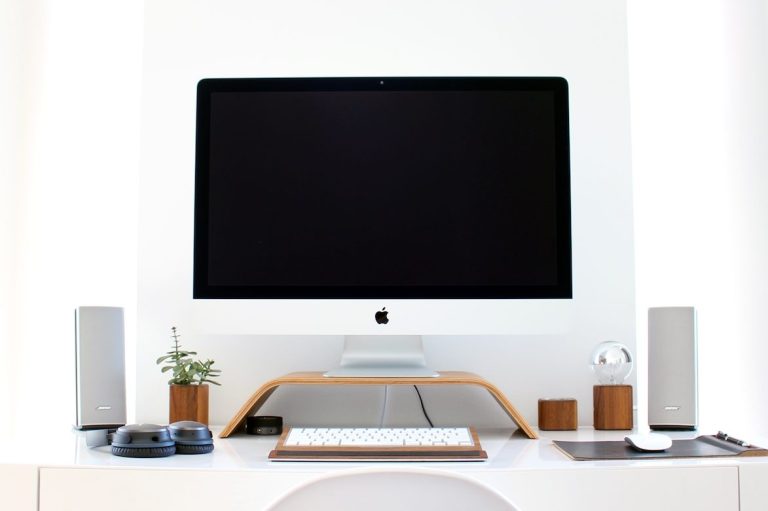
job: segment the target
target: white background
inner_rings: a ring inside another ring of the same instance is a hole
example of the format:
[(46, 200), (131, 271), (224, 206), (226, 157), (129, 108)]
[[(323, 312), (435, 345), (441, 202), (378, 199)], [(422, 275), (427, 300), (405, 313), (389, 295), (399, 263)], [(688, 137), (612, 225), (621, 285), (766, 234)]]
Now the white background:
[[(698, 308), (701, 423), (713, 431), (765, 433), (768, 429), (768, 410), (762, 405), (768, 378), (765, 368), (768, 348), (765, 338), (765, 312), (768, 308), (768, 225), (768, 204), (765, 200), (768, 184), (768, 6), (766, 0), (652, 2), (629, 0), (628, 5), (634, 190), (638, 339), (645, 339), (647, 307), (662, 305), (694, 305)], [(640, 343), (639, 359), (643, 357), (644, 343)]]
[[(533, 423), (537, 397), (567, 395), (579, 398), (581, 423), (591, 424), (591, 384), (587, 358), (596, 343), (613, 337), (636, 348), (642, 425), (645, 309), (657, 305), (694, 305), (699, 308), (701, 421), (733, 433), (765, 428), (767, 415), (760, 406), (766, 348), (762, 338), (766, 275), (765, 182), (768, 74), (766, 52), (766, 1), (628, 1), (628, 20), (622, 3), (607, 0), (526, 2), (300, 2), (168, 1), (108, 3), (92, 1), (3, 1), (0, 81), (2, 169), (0, 176), (0, 408), (11, 411), (4, 430), (51, 422), (70, 423), (73, 414), (72, 311), (76, 305), (122, 305), (126, 308), (131, 419), (164, 422), (168, 397), (154, 358), (166, 349), (168, 328), (189, 323), (194, 102), (194, 83), (203, 76), (249, 76), (547, 74), (566, 76), (571, 84), (574, 216), (574, 283), (580, 316), (570, 335), (544, 338), (454, 337), (428, 340), (428, 356), (435, 367), (476, 371), (498, 385)], [(212, 422), (225, 422), (262, 381), (287, 371), (328, 367), (341, 349), (339, 337), (258, 338), (191, 336), (184, 341), (224, 369), (223, 387), (212, 389)], [(295, 418), (336, 416), (375, 423), (381, 419), (382, 389), (352, 389), (343, 394), (276, 393), (270, 410)], [(468, 390), (457, 412), (442, 391), (424, 395), (434, 419), (503, 422), (492, 404)], [(418, 420), (412, 393), (392, 391), (386, 421)]]
[[(142, 142), (139, 199), (139, 262), (137, 378), (138, 417), (160, 422), (166, 415), (165, 401), (156, 397), (165, 380), (152, 361), (166, 349), (170, 325), (179, 326), (186, 344), (222, 365), (226, 387), (212, 389), (212, 421), (225, 422), (263, 381), (293, 370), (325, 370), (334, 364), (340, 353), (341, 337), (204, 336), (196, 325), (216, 320), (214, 306), (192, 306), (191, 291), (195, 86), (200, 78), (224, 76), (340, 76), (477, 75), (564, 76), (569, 81), (570, 97), (574, 267), (574, 318), (567, 332), (557, 335), (539, 335), (427, 337), (427, 361), (438, 370), (465, 370), (481, 374), (500, 387), (533, 423), (539, 397), (575, 396), (582, 404), (582, 422), (590, 422), (592, 377), (588, 364), (590, 352), (601, 340), (616, 339), (634, 347), (634, 299), (628, 81), (624, 5), (611, 0), (572, 1), (390, 2), (377, 7), (360, 1), (244, 2), (148, 2), (145, 7)], [(292, 423), (341, 422), (373, 424), (381, 420), (382, 388), (351, 390), (277, 392), (269, 407)], [(255, 302), (249, 308), (252, 333), (280, 332), (308, 334), (304, 316), (314, 307)], [(488, 396), (475, 411), (473, 393), (457, 399), (461, 406), (443, 400), (443, 392), (430, 388), (423, 391), (429, 409), (440, 421), (482, 423), (495, 421), (496, 404)], [(385, 421), (416, 420), (413, 388), (392, 393)], [(446, 312), (477, 324), (475, 332), (484, 332), (483, 319), (459, 307)], [(343, 334), (349, 320), (319, 333)], [(368, 319), (379, 306), (375, 302), (359, 317)], [(320, 410), (304, 410), (310, 396)]]

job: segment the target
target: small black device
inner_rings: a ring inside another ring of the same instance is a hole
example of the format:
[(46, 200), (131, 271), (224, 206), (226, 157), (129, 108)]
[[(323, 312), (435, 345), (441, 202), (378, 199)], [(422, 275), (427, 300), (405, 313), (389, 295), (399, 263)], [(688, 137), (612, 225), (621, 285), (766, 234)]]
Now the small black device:
[(192, 421), (181, 421), (170, 424), (168, 427), (171, 438), (176, 442), (176, 454), (203, 454), (212, 452), (214, 448), (212, 434), (208, 427), (201, 423)]
[(282, 433), (282, 428), (283, 422), (282, 417), (276, 416), (252, 416), (247, 418), (246, 423), (246, 433), (252, 435), (278, 435)]

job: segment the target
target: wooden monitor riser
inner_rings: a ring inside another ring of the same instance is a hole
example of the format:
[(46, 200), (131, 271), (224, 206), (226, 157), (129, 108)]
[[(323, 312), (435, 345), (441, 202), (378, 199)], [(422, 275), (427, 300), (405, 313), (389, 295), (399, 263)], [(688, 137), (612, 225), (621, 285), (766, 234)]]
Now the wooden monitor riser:
[(533, 439), (538, 438), (537, 434), (524, 418), (498, 388), (479, 376), (469, 372), (453, 371), (440, 371), (438, 376), (433, 378), (415, 377), (325, 377), (322, 372), (299, 372), (291, 373), (267, 382), (254, 392), (251, 397), (247, 400), (221, 432), (219, 436), (225, 438), (242, 429), (247, 417), (256, 413), (276, 389), (282, 385), (417, 385), (421, 386), (432, 385), (477, 385), (486, 389), (523, 433), (529, 438)]

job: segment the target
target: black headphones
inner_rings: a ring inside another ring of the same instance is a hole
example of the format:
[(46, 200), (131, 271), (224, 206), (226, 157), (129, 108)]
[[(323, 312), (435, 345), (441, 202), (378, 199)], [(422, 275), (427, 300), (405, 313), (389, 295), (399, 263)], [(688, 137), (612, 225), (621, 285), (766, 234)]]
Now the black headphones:
[(120, 427), (113, 434), (104, 429), (95, 433), (100, 436), (95, 440), (86, 436), (86, 442), (89, 447), (111, 444), (111, 451), (113, 455), (124, 457), (147, 458), (165, 457), (175, 454), (203, 454), (212, 452), (214, 448), (212, 433), (205, 424), (192, 421), (181, 421), (165, 426), (153, 424), (133, 424)]

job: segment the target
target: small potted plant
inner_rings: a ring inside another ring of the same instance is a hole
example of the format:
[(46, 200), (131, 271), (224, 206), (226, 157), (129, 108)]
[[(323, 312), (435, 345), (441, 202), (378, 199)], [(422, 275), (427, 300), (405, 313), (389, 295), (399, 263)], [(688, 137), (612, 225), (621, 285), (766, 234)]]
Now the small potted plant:
[(207, 384), (221, 385), (213, 379), (220, 376), (221, 370), (212, 368), (214, 361), (209, 359), (204, 361), (193, 359), (197, 352), (182, 350), (176, 327), (172, 327), (173, 349), (157, 359), (157, 365), (164, 364), (161, 370), (163, 373), (172, 372), (171, 377), (168, 382), (170, 386), (169, 403), (169, 423), (185, 420), (191, 420), (208, 425), (208, 416), (209, 388)]

